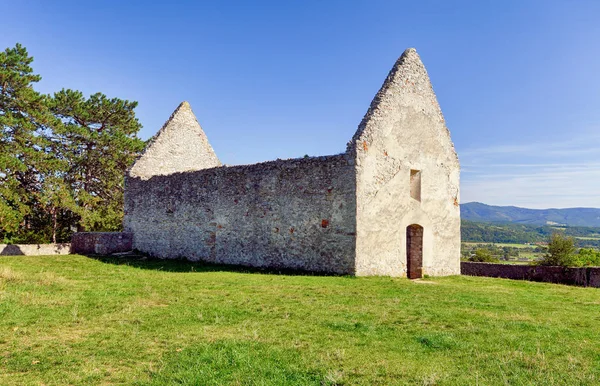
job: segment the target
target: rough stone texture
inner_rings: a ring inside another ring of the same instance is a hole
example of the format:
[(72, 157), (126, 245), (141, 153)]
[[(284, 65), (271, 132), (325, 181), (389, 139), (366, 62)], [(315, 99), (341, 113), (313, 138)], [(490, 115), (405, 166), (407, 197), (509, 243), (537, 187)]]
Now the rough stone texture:
[(593, 287), (600, 288), (600, 267), (592, 267), (587, 269), (588, 275), (588, 286)]
[(349, 274), (354, 274), (355, 220), (355, 196), (353, 170), (346, 155), (267, 162), (253, 165), (215, 168), (200, 171), (153, 177), (148, 180), (132, 177), (127, 178), (124, 229), (134, 234), (134, 248), (156, 257), (167, 258), (185, 257), (189, 259), (250, 266), (286, 268)]
[[(356, 134), (348, 146), (348, 153), (355, 155), (357, 179), (357, 230), (356, 275), (380, 275), (403, 276), (406, 271), (406, 228), (414, 223), (424, 227), (423, 244), (423, 274), (438, 275), (460, 274), (460, 251), (459, 162), (448, 130), (426, 71), (415, 49), (407, 49), (396, 63), (373, 101)], [(420, 201), (412, 198), (410, 192), (411, 170), (419, 170), (421, 180)]]
[[(290, 268), (348, 274), (405, 276), (407, 267), (407, 227), (414, 224), (423, 227), (422, 273), (432, 275), (460, 274), (459, 162), (425, 69), (414, 49), (409, 49), (398, 60), (375, 99), (344, 154), (335, 156), (277, 161), (245, 166), (221, 167), (187, 104), (181, 105), (126, 177), (124, 229), (134, 234), (133, 247), (160, 258), (184, 257), (195, 260), (254, 266)], [(411, 170), (413, 170), (412, 188), (415, 198), (411, 198)], [(193, 145), (196, 132), (199, 145)]]
[(222, 165), (221, 164), (208, 140), (206, 135), (199, 124), (188, 102), (183, 101), (160, 130), (150, 141), (145, 151), (132, 167), (128, 174), (148, 180), (153, 175), (166, 175), (178, 172), (193, 171)]
[(524, 280), (565, 284), (594, 287), (600, 287), (600, 267), (567, 268), (563, 267), (542, 266), (514, 265), (489, 263), (467, 262), (461, 262), (461, 273), (464, 275), (493, 277), (520, 280)]
[(126, 232), (79, 232), (72, 235), (71, 244), (71, 253), (86, 254), (98, 254), (105, 255), (113, 253), (132, 251), (132, 246), (133, 234)]
[(8, 245), (4, 244), (0, 244), (0, 255), (10, 255), (14, 256), (19, 255), (31, 256), (50, 255), (65, 255), (70, 253), (70, 244), (66, 243), (60, 244), (14, 244)]

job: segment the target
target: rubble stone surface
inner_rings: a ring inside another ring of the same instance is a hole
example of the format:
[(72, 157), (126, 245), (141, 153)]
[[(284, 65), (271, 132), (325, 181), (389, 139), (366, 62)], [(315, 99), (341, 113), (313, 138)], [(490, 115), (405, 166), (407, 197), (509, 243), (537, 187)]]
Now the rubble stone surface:
[(422, 246), (416, 249), (422, 254), (422, 273), (430, 275), (460, 274), (459, 161), (427, 73), (416, 51), (409, 48), (397, 61), (374, 100), (344, 154), (330, 156), (283, 160), (240, 166), (221, 166), (189, 106), (183, 102), (126, 176), (124, 229), (133, 234), (133, 247), (158, 258), (184, 258), (211, 262), (263, 267), (286, 268), (343, 274), (405, 276), (407, 267), (407, 228), (413, 224), (423, 227)]

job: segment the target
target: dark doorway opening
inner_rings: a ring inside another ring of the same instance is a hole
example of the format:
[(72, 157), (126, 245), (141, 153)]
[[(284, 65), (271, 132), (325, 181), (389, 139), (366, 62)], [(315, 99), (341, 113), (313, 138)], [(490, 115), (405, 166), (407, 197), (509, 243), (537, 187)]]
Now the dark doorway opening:
[(407, 277), (410, 279), (422, 278), (423, 250), (423, 227), (417, 224), (414, 224), (407, 227), (406, 233), (407, 257)]

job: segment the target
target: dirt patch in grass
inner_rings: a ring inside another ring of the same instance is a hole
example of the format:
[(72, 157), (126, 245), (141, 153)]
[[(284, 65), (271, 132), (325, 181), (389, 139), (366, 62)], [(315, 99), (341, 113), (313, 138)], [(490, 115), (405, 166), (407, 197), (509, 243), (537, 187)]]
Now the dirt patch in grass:
[(5, 266), (0, 266), (0, 283), (10, 283), (21, 282), (23, 279), (23, 275), (20, 273), (14, 271), (11, 267)]

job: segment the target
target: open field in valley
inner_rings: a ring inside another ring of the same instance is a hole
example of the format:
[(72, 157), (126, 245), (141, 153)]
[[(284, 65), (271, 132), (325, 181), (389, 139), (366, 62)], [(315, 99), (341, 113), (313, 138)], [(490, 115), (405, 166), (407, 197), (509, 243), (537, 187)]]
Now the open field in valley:
[(546, 252), (546, 248), (533, 244), (505, 243), (464, 242), (461, 245), (462, 258), (466, 258), (474, 254), (477, 249), (484, 249), (488, 251), (496, 258), (497, 258), (499, 263), (512, 264), (529, 264), (542, 258)]
[(490, 244), (499, 247), (509, 247), (522, 249), (525, 248), (531, 248), (536, 246), (534, 245), (529, 244), (511, 243), (497, 243), (475, 242), (463, 242), (464, 245), (471, 246), (486, 245)]
[(600, 291), (596, 289), (477, 277), (428, 278), (421, 281), (383, 277), (361, 278), (270, 273), (176, 261), (96, 259), (75, 255), (43, 257), (0, 257), (0, 385), (126, 384), (301, 384), (310, 385), (333, 384), (431, 384), (441, 385), (474, 384), (600, 384)]

